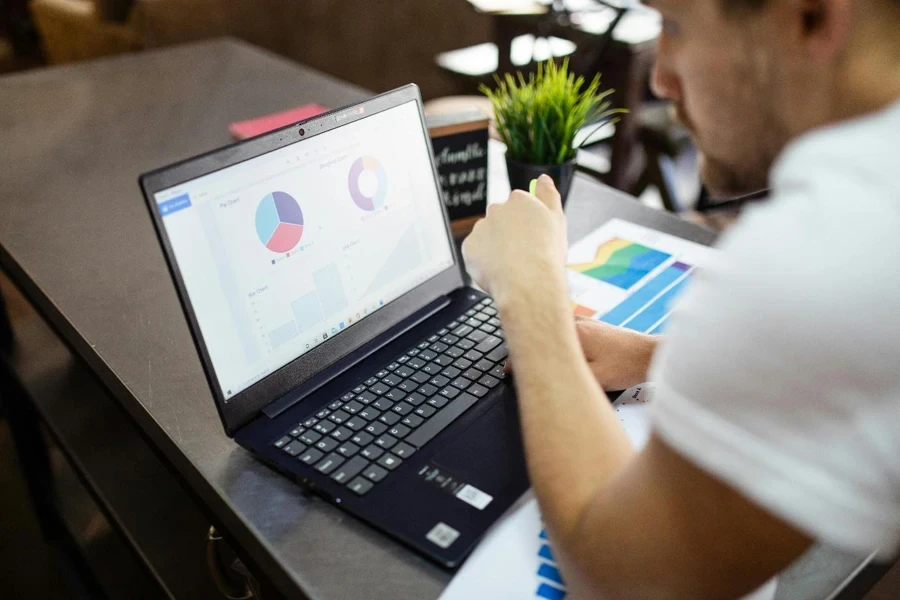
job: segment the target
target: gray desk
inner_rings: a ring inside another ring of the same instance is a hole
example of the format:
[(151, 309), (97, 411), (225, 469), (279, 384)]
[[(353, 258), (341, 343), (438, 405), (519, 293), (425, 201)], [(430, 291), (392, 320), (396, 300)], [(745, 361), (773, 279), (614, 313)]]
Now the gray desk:
[[(41, 350), (52, 334), (64, 342), (72, 357), (99, 381), (103, 397), (125, 412), (136, 434), (118, 441), (93, 421), (83, 419), (82, 430), (97, 438), (82, 449), (104, 444), (111, 461), (133, 444), (146, 444), (187, 491), (201, 513), (220, 526), (273, 588), (292, 598), (301, 590), (309, 597), (352, 599), (436, 598), (451, 576), (268, 470), (224, 435), (173, 287), (136, 182), (138, 173), (228, 143), (228, 123), (309, 102), (335, 107), (368, 96), (365, 91), (232, 41), (217, 41), (62, 68), (54, 68), (0, 79), (0, 265), (42, 316), (41, 335), (27, 339), (16, 366), (20, 375), (37, 382), (31, 391), (64, 394), (74, 389), (72, 379), (51, 379), (33, 364), (53, 359)], [(578, 175), (569, 201), (571, 239), (575, 240), (614, 215), (708, 244), (713, 233), (643, 207), (624, 196)], [(115, 485), (115, 474), (108, 474), (104, 498), (132, 544), (140, 548), (147, 524), (124, 504), (139, 502), (143, 485), (148, 493), (158, 479), (128, 481), (135, 488), (127, 495)], [(171, 595), (188, 594), (173, 576), (166, 581), (166, 563), (183, 559), (159, 548), (138, 549)], [(51, 430), (69, 425), (54, 410), (42, 409)], [(800, 592), (787, 597), (820, 597)]]

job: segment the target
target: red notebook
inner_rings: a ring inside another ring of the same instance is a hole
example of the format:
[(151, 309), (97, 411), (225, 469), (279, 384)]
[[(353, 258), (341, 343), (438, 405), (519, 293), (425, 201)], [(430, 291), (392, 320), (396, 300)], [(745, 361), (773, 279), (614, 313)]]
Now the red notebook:
[(233, 137), (238, 140), (250, 138), (318, 115), (327, 112), (327, 108), (317, 104), (311, 103), (289, 110), (231, 124), (229, 130)]

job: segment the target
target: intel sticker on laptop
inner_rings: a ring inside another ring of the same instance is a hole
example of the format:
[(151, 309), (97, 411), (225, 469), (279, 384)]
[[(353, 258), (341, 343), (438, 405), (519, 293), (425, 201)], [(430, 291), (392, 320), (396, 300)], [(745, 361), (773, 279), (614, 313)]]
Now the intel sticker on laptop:
[(458, 538), (460, 534), (457, 530), (442, 522), (438, 522), (429, 532), (426, 536), (427, 539), (442, 548), (446, 549)]
[(477, 488), (458, 479), (450, 475), (445, 471), (433, 466), (425, 466), (420, 469), (419, 474), (424, 480), (476, 508), (482, 510), (488, 506), (492, 501), (493, 497)]

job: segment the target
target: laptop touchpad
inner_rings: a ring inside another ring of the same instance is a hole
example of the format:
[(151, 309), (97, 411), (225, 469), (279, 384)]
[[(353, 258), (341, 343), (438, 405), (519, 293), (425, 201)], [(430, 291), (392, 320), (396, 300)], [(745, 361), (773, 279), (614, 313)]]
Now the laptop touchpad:
[(517, 411), (513, 399), (504, 399), (454, 439), (435, 455), (433, 462), (452, 476), (481, 489), (496, 493), (501, 491), (511, 483), (521, 482), (526, 475), (526, 470)]

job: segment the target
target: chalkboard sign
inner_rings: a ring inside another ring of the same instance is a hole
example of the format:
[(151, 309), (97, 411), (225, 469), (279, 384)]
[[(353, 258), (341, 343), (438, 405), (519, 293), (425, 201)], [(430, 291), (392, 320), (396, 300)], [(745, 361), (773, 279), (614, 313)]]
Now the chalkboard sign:
[(481, 111), (474, 110), (447, 115), (427, 116), (427, 122), (432, 142), (444, 202), (447, 207), (451, 221), (455, 221), (454, 232), (460, 228), (455, 226), (465, 221), (470, 227), (476, 218), (485, 214), (487, 203), (488, 177), (488, 120)]

